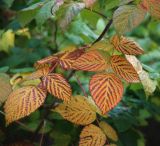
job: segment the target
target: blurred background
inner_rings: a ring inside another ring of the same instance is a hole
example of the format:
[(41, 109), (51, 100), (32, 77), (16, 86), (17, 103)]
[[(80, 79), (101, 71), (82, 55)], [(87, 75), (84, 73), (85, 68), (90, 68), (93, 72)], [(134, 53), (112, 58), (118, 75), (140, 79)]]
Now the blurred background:
[[(104, 29), (108, 21), (112, 16), (114, 11), (119, 5), (119, 0), (98, 0), (91, 10), (87, 8), (83, 8), (83, 4), (76, 5), (75, 3), (83, 1), (74, 1), (61, 7), (58, 12), (53, 11), (58, 8), (50, 4), (54, 1), (32, 0), (0, 0), (0, 75), (2, 78), (5, 72), (10, 78), (14, 77), (17, 78), (34, 71), (33, 65), (38, 60), (55, 53), (74, 46), (80, 47), (94, 42)], [(146, 53), (137, 57), (141, 61), (144, 72), (144, 83), (129, 84), (125, 83), (125, 91), (123, 99), (118, 106), (109, 113), (111, 118), (106, 119), (116, 130), (119, 137), (118, 146), (160, 146), (160, 136), (159, 132), (160, 128), (160, 21), (153, 18), (148, 14), (143, 22), (131, 32), (124, 34), (136, 41), (144, 50)], [(44, 146), (48, 146), (52, 145), (57, 146), (73, 146), (77, 145), (81, 128), (64, 120), (61, 116), (55, 113), (51, 112), (46, 124), (44, 139)], [(32, 133), (22, 126), (13, 123), (6, 128), (4, 115), (0, 113), (0, 143), (3, 145), (20, 141), (26, 140), (30, 141)], [(41, 118), (41, 116), (45, 111), (41, 108), (29, 116), (21, 120), (26, 126), (35, 131)], [(78, 75), (85, 89), (88, 93), (88, 83), (92, 73), (78, 71), (76, 74)], [(74, 92), (73, 94), (82, 94), (80, 89), (75, 79), (71, 78), (70, 83)], [(115, 30), (113, 24), (105, 37), (106, 39), (115, 34)], [(57, 68), (57, 72), (67, 75), (68, 71)], [(47, 106), (53, 98), (48, 95), (45, 105)], [(0, 105), (0, 110), (3, 111), (3, 104)], [(0, 88), (2, 86), (0, 82)]]

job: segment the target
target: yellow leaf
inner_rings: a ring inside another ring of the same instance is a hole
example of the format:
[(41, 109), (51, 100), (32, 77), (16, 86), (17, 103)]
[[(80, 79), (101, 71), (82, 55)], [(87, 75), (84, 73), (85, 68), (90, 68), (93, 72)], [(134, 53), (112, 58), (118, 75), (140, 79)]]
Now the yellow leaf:
[(116, 132), (108, 123), (101, 121), (99, 124), (100, 128), (104, 131), (105, 135), (110, 139), (114, 141), (118, 141), (118, 137)]
[(27, 116), (33, 112), (42, 105), (46, 97), (46, 92), (41, 89), (41, 88), (33, 86), (27, 86), (18, 89), (12, 92), (7, 99), (6, 103), (5, 104), (5, 115), (6, 123), (9, 124), (14, 121), (18, 120), (26, 116)]
[(2, 37), (0, 39), (0, 51), (5, 51), (7, 54), (9, 52), (10, 48), (14, 47), (15, 35), (11, 29), (8, 30), (2, 34)]
[(87, 98), (79, 95), (72, 97), (70, 101), (66, 102), (63, 103), (58, 106), (55, 110), (63, 116), (63, 118), (67, 120), (76, 124), (85, 125), (87, 125), (93, 122), (96, 118), (96, 112), (92, 109), (92, 105), (88, 102)]
[(7, 74), (3, 73), (0, 73), (0, 104), (4, 102), (7, 98), (8, 96), (12, 91), (12, 87), (10, 83), (10, 78)]
[(104, 146), (104, 145), (106, 141), (106, 137), (102, 130), (98, 127), (92, 124), (89, 125), (84, 127), (80, 135), (80, 137), (79, 146)]
[(24, 29), (20, 29), (15, 32), (16, 35), (25, 36), (29, 39), (31, 36), (28, 28), (22, 28)]

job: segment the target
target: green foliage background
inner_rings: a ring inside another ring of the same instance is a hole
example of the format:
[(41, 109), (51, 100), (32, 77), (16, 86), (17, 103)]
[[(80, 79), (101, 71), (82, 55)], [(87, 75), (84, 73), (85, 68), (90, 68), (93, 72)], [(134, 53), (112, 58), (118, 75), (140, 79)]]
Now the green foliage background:
[[(52, 7), (54, 0), (2, 0), (0, 2), (0, 72), (4, 72), (12, 76), (19, 73), (25, 73), (34, 71), (33, 64), (38, 60), (52, 54), (62, 50), (68, 46), (74, 45), (81, 46), (91, 43), (101, 34), (109, 18), (111, 18), (114, 11), (119, 5), (120, 0), (99, 0), (92, 9), (105, 15), (105, 18), (89, 9), (83, 9), (79, 14), (80, 8), (78, 9), (72, 5), (61, 6), (59, 11), (54, 13), (53, 9), (57, 9), (56, 7)], [(134, 84), (125, 84), (125, 91), (123, 99), (119, 105), (109, 113), (111, 118), (105, 120), (109, 122), (118, 132), (119, 140), (117, 144), (119, 146), (159, 146), (160, 140), (158, 140), (160, 124), (160, 53), (160, 21), (153, 19), (148, 14), (144, 21), (142, 24), (126, 35), (134, 39), (145, 51), (144, 55), (138, 56), (144, 68), (149, 74), (151, 79), (157, 82), (157, 87), (154, 93), (150, 96), (146, 96), (143, 87), (140, 83)], [(46, 120), (46, 125), (44, 131), (41, 131), (32, 143), (39, 144), (41, 133), (44, 133), (44, 146), (78, 146), (79, 134), (82, 128), (65, 120), (59, 115), (51, 111), (49, 116)], [(6, 127), (5, 124), (4, 116), (0, 114), (0, 141), (1, 145), (12, 143), (19, 141), (30, 141), (32, 138), (37, 127), (45, 113), (44, 108), (41, 108), (29, 116), (21, 120), (31, 131), (29, 131), (23, 127), (14, 123)], [(66, 28), (60, 27), (59, 22), (61, 22), (65, 15), (70, 13), (77, 14), (72, 21)], [(88, 87), (87, 85), (91, 74), (89, 73), (79, 71), (77, 74), (81, 80), (83, 85), (88, 93)], [(74, 78), (70, 80), (74, 93), (72, 94), (83, 94)], [(105, 37), (107, 38), (116, 33), (113, 25)], [(48, 96), (45, 105), (46, 107), (51, 104), (53, 97)], [(66, 75), (70, 73), (60, 69), (56, 71)], [(5, 39), (4, 33), (8, 31), (10, 32)], [(1, 105), (0, 110), (3, 111), (3, 105)], [(29, 29), (27, 31), (23, 32), (25, 29)], [(71, 3), (75, 3), (78, 1), (74, 1)], [(68, 4), (70, 0), (66, 1)], [(132, 3), (138, 2), (137, 0)]]

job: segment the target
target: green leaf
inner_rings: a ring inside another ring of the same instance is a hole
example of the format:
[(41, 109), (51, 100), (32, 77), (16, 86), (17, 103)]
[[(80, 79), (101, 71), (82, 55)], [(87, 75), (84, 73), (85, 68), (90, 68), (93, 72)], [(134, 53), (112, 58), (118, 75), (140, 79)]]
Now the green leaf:
[(77, 2), (73, 2), (75, 3), (72, 3), (67, 6), (67, 10), (64, 15), (65, 16), (62, 16), (59, 22), (61, 28), (64, 30), (73, 19), (84, 7), (85, 9), (85, 4), (83, 3)]
[(146, 12), (133, 5), (123, 5), (125, 6), (121, 6), (114, 12), (113, 17), (113, 23), (115, 28), (118, 33), (123, 34), (127, 32), (129, 32), (141, 23), (144, 19)]

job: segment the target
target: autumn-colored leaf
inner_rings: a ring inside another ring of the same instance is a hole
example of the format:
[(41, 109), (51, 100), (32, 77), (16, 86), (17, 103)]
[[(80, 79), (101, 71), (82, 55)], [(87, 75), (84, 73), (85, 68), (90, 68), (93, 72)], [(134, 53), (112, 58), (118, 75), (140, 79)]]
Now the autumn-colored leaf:
[(146, 71), (143, 70), (142, 65), (138, 59), (134, 56), (130, 55), (126, 55), (127, 60), (131, 63), (137, 72), (139, 76), (141, 82), (144, 88), (144, 90), (147, 96), (152, 95), (152, 94), (155, 90), (157, 85), (157, 82), (151, 79), (149, 75)]
[(62, 68), (67, 69), (73, 69), (73, 65), (72, 67), (73, 64), (76, 60), (78, 58), (84, 53), (84, 50), (82, 49), (77, 49), (71, 52), (67, 52), (63, 55), (60, 57), (59, 58), (59, 62), (62, 67)]
[(122, 97), (123, 93), (123, 85), (120, 79), (113, 74), (111, 73), (107, 74), (106, 73), (102, 74), (97, 74), (93, 76), (92, 77), (90, 81), (89, 87), (91, 94), (93, 98), (93, 99), (102, 112), (104, 114), (109, 111), (118, 104)]
[(96, 112), (92, 110), (92, 106), (91, 105), (87, 100), (87, 98), (79, 95), (72, 97), (70, 101), (66, 102), (63, 103), (58, 106), (55, 110), (60, 113), (63, 117), (65, 119), (76, 124), (85, 125), (87, 125), (93, 122), (96, 118)]
[(133, 41), (125, 37), (116, 35), (114, 36), (113, 37), (111, 41), (112, 44), (114, 45), (115, 49), (125, 54), (130, 55), (136, 55), (143, 54), (144, 52), (138, 44), (137, 44)]
[(108, 65), (105, 59), (98, 51), (94, 50), (92, 51), (90, 51), (85, 53), (78, 58), (73, 65), (74, 69), (78, 70), (91, 71), (102, 71), (106, 69), (107, 69)]
[(10, 78), (7, 74), (3, 73), (0, 73), (0, 106), (1, 104), (2, 103), (6, 100), (8, 96), (12, 91), (12, 87), (10, 83)]
[(84, 128), (81, 133), (80, 136), (79, 146), (104, 146), (104, 145), (106, 141), (106, 137), (105, 135), (100, 128), (92, 124), (89, 125), (85, 127)]
[(139, 82), (139, 78), (137, 73), (133, 66), (124, 58), (118, 55), (114, 55), (113, 57), (112, 55), (111, 62), (112, 69), (113, 69), (115, 73), (128, 82), (132, 82), (134, 83)]
[(58, 57), (53, 55), (49, 56), (40, 60), (37, 61), (36, 64), (37, 65), (45, 64), (50, 63), (56, 62), (58, 59)]
[(43, 85), (43, 87), (46, 87), (49, 93), (50, 93), (58, 98), (62, 99), (66, 101), (70, 99), (71, 98), (71, 94), (72, 94), (71, 88), (69, 84), (64, 77), (60, 74), (55, 73), (52, 73), (48, 74), (49, 75), (43, 77), (42, 81)]
[(99, 124), (99, 125), (104, 132), (107, 137), (114, 141), (118, 141), (118, 139), (117, 132), (111, 127), (113, 126), (111, 126), (107, 123), (103, 121), (102, 120)]
[(11, 123), (12, 122), (22, 118), (26, 116), (27, 116), (33, 112), (42, 105), (46, 97), (46, 92), (44, 91), (40, 88), (33, 86), (26, 86), (13, 91), (9, 96), (5, 104), (5, 116), (7, 124)]
[(50, 68), (48, 65), (40, 68), (36, 71), (27, 76), (25, 79), (31, 80), (39, 78), (43, 76), (47, 76), (48, 72), (49, 74)]
[(160, 18), (160, 1), (158, 0), (142, 0), (141, 4), (140, 2), (140, 7), (144, 10), (148, 11), (151, 15), (152, 16), (158, 19)]
[(115, 28), (120, 34), (124, 34), (124, 33), (132, 31), (132, 29), (139, 25), (144, 19), (146, 12), (138, 7), (137, 7), (133, 5), (122, 5), (124, 6), (121, 6), (114, 12), (113, 17), (113, 23)]

